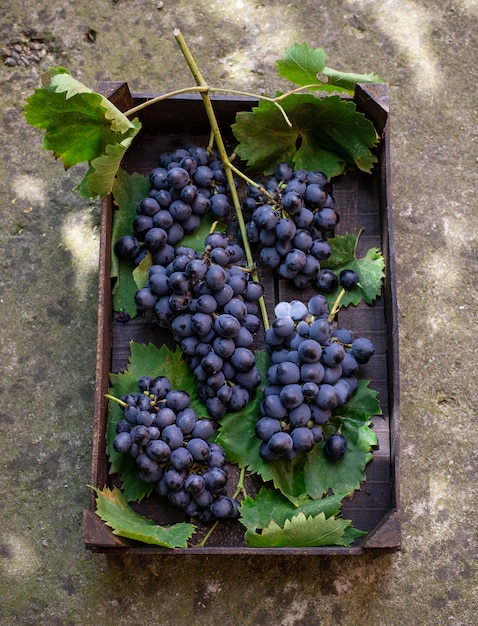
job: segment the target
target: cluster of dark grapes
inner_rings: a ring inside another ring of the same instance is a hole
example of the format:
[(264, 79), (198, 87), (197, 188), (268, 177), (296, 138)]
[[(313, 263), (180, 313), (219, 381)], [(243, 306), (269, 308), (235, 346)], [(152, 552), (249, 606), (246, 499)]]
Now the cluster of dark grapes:
[(258, 302), (263, 293), (263, 284), (253, 280), (241, 265), (245, 253), (240, 246), (232, 243), (226, 234), (214, 231), (208, 235), (205, 241), (205, 251), (201, 254), (190, 248), (179, 246), (173, 249), (165, 264), (154, 264), (148, 269), (148, 281), (135, 295), (136, 306), (139, 313), (148, 319), (171, 331), (197, 381), (197, 395), (205, 404), (209, 414), (214, 419), (218, 419), (229, 411), (237, 411), (246, 406), (261, 380), (251, 348), (255, 334), (261, 325)]
[[(273, 362), (268, 371), (264, 398), (260, 406), (261, 418), (256, 422), (255, 433), (261, 441), (260, 454), (264, 460), (271, 461), (281, 458), (293, 459), (298, 453), (311, 451), (315, 445), (324, 439), (323, 426), (330, 421), (333, 409), (345, 404), (356, 391), (359, 365), (367, 363), (375, 351), (373, 343), (367, 338), (354, 338), (348, 329), (335, 329), (329, 319), (329, 308), (326, 300), (322, 294), (315, 294), (306, 305), (302, 301), (282, 302), (277, 305), (275, 311), (276, 317), (265, 334), (266, 348)], [(324, 451), (330, 460), (338, 460), (345, 454), (347, 443), (343, 435), (338, 432), (325, 439)]]
[(208, 418), (199, 418), (191, 406), (189, 394), (182, 390), (173, 389), (168, 378), (164, 376), (153, 378), (144, 375), (138, 381), (138, 391), (122, 397), (124, 416), (117, 424), (113, 448), (120, 453), (128, 454), (135, 459), (139, 477), (146, 483), (153, 483), (157, 493), (166, 498), (171, 505), (183, 509), (189, 516), (198, 518), (205, 523), (238, 519), (238, 502), (227, 494), (227, 473), (226, 456), (222, 447), (209, 441), (214, 432), (214, 424)]
[(246, 254), (241, 246), (232, 242), (223, 232), (213, 232), (206, 239), (204, 252), (200, 254), (191, 248), (180, 245), (184, 235), (195, 231), (199, 225), (201, 215), (207, 211), (220, 221), (227, 217), (231, 210), (225, 173), (222, 164), (215, 154), (201, 147), (194, 146), (159, 155), (159, 165), (150, 172), (151, 190), (149, 196), (138, 203), (132, 234), (123, 236), (115, 242), (114, 250), (118, 257), (130, 259), (136, 266), (148, 252), (152, 256), (147, 283), (134, 295), (138, 313), (172, 332), (198, 382), (197, 391), (199, 398), (204, 401), (210, 416), (217, 420), (228, 411), (237, 411), (245, 406), (260, 383), (260, 376), (251, 347), (256, 332), (260, 326), (258, 301), (263, 294), (263, 288), (242, 266)]
[(335, 273), (328, 269), (321, 269), (320, 262), (329, 258), (332, 252), (328, 238), (334, 234), (334, 230), (339, 221), (339, 215), (334, 206), (334, 200), (329, 190), (329, 181), (321, 171), (294, 170), (288, 163), (280, 163), (275, 168), (274, 177), (269, 179), (262, 190), (252, 185), (247, 186), (247, 196), (241, 205), (246, 221), (246, 230), (249, 241), (260, 245), (260, 261), (263, 267), (274, 270), (280, 277), (290, 280), (293, 285), (301, 289), (315, 285), (323, 292), (333, 292), (339, 283)]
[(223, 165), (216, 155), (199, 146), (192, 146), (188, 148), (178, 148), (173, 152), (163, 152), (159, 158), (159, 165), (151, 170), (149, 177), (151, 185), (149, 195), (138, 202), (136, 209), (137, 214), (132, 225), (133, 233), (120, 238), (115, 244), (115, 251), (119, 256), (131, 258), (135, 265), (139, 264), (149, 250), (154, 264), (167, 265), (173, 254), (173, 248), (181, 242), (184, 236), (195, 232), (199, 228), (202, 214), (208, 212), (219, 220), (229, 216), (232, 206), (227, 193), (228, 187)]

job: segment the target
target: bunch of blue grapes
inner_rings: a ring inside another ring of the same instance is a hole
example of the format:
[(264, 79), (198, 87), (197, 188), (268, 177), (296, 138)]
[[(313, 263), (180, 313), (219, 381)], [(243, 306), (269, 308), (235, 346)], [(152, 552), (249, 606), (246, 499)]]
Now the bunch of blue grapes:
[(320, 262), (329, 258), (332, 250), (328, 240), (334, 234), (335, 228), (339, 222), (339, 215), (334, 206), (334, 200), (329, 189), (329, 182), (325, 174), (319, 171), (295, 170), (288, 164), (282, 162), (277, 165), (273, 177), (269, 179), (262, 190), (252, 184), (247, 187), (247, 196), (241, 205), (246, 221), (246, 230), (249, 241), (260, 246), (260, 261), (263, 267), (274, 270), (280, 277), (288, 280), (295, 286), (301, 289), (315, 286), (324, 292), (331, 292), (338, 286), (338, 278), (331, 270), (321, 269)]
[(117, 423), (113, 447), (117, 452), (130, 455), (135, 460), (139, 478), (146, 483), (153, 484), (156, 492), (167, 499), (171, 505), (184, 510), (186, 514), (205, 523), (238, 519), (238, 502), (227, 494), (227, 464), (225, 450), (217, 444), (208, 442), (214, 433), (214, 426), (210, 419), (199, 417), (190, 405), (190, 395), (183, 390), (173, 389), (169, 379), (163, 375), (153, 378), (146, 375), (138, 380), (138, 391), (122, 397), (124, 417)]
[(132, 225), (132, 233), (121, 237), (115, 244), (115, 251), (118, 256), (131, 259), (135, 265), (139, 264), (149, 250), (155, 264), (167, 264), (173, 253), (173, 248), (181, 242), (185, 235), (196, 232), (200, 225), (202, 215), (208, 212), (220, 220), (230, 216), (232, 207), (228, 194), (228, 186), (223, 166), (215, 153), (197, 145), (186, 148), (178, 148), (172, 152), (165, 152), (160, 155), (158, 166), (152, 169), (149, 176), (151, 188), (148, 196), (139, 201), (136, 207), (136, 215)]
[(256, 436), (261, 440), (260, 455), (264, 460), (273, 461), (281, 458), (292, 459), (298, 454), (310, 452), (316, 444), (324, 441), (324, 452), (330, 460), (338, 461), (346, 453), (347, 441), (339, 431), (325, 438), (323, 426), (330, 422), (333, 410), (349, 401), (359, 385), (357, 378), (360, 364), (367, 363), (376, 350), (373, 344), (368, 338), (353, 338), (349, 330), (335, 328), (329, 319), (329, 307), (323, 294), (315, 294), (307, 304), (300, 301), (280, 302), (275, 309), (275, 318), (265, 335), (265, 343), (272, 362), (267, 374), (267, 382), (260, 408), (261, 416), (255, 427)]
[(233, 243), (225, 233), (213, 232), (207, 236), (203, 254), (182, 246), (174, 248), (166, 264), (154, 264), (149, 268), (147, 283), (134, 295), (138, 312), (146, 318), (171, 331), (197, 381), (197, 395), (205, 404), (210, 416), (215, 419), (221, 418), (226, 412), (237, 411), (245, 407), (261, 382), (261, 378), (252, 348), (255, 336), (261, 325), (259, 314), (259, 300), (264, 293), (263, 284), (252, 279), (250, 273), (242, 265), (245, 254), (240, 246)]

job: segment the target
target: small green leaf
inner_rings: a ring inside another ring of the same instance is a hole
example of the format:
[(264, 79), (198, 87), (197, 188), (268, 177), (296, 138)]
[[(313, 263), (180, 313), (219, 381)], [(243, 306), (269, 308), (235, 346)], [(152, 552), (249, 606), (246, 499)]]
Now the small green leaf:
[(323, 67), (322, 74), (328, 79), (325, 88), (336, 91), (339, 89), (353, 93), (357, 84), (360, 83), (379, 83), (384, 82), (384, 79), (373, 73), (364, 74), (343, 72), (327, 67)]
[[(245, 540), (247, 545), (255, 547), (284, 547), (288, 546), (305, 547), (348, 545), (354, 540), (349, 534), (345, 537), (345, 532), (351, 525), (351, 521), (333, 517), (326, 518), (324, 513), (308, 517), (302, 512), (287, 520), (282, 527), (273, 520), (260, 532), (246, 531)], [(367, 533), (356, 531), (356, 537)]]
[[(328, 260), (321, 261), (321, 268), (330, 268), (339, 276), (341, 271), (348, 269), (356, 272), (360, 279), (359, 285), (354, 289), (346, 290), (340, 306), (345, 307), (351, 304), (356, 306), (363, 300), (370, 305), (380, 295), (384, 276), (385, 263), (382, 253), (376, 248), (369, 249), (363, 258), (356, 258), (355, 251), (358, 238), (347, 232), (343, 237), (338, 235), (328, 240), (333, 252)], [(335, 291), (324, 295), (331, 307), (336, 300), (342, 289), (340, 284)]]
[(295, 43), (294, 45), (286, 49), (284, 53), (284, 59), (276, 62), (278, 70), (278, 75), (287, 79), (299, 86), (317, 85), (321, 82), (318, 78), (318, 74), (324, 70), (326, 58), (326, 52), (321, 48), (314, 49), (306, 43), (300, 44)]
[(148, 280), (149, 276), (148, 271), (152, 264), (152, 260), (151, 253), (147, 252), (145, 256), (139, 264), (139, 265), (134, 268), (132, 272), (133, 279), (138, 290), (144, 287)]
[(110, 490), (106, 487), (101, 490), (95, 487), (96, 497), (96, 514), (112, 529), (115, 535), (151, 544), (173, 549), (187, 547), (187, 542), (196, 530), (195, 526), (189, 523), (180, 523), (169, 526), (160, 526), (152, 520), (137, 513), (130, 507), (120, 490), (116, 488)]
[(341, 91), (353, 94), (357, 83), (369, 83), (384, 82), (384, 80), (374, 73), (365, 73), (343, 72), (325, 66), (326, 54), (322, 48), (313, 49), (308, 43), (296, 44), (284, 50), (284, 60), (277, 60), (278, 75), (287, 79), (300, 87), (306, 87), (310, 85), (310, 89), (314, 91), (333, 92)]
[(141, 128), (141, 124), (137, 120), (131, 121), (108, 100), (73, 78), (66, 68), (51, 69), (42, 76), (43, 86), (35, 91), (27, 100), (24, 109), (26, 122), (45, 131), (42, 146), (45, 150), (51, 150), (56, 158), (60, 158), (67, 169), (79, 163), (88, 163), (89, 169), (78, 187), (81, 197), (103, 197), (111, 192), (118, 167), (122, 157)]
[(297, 506), (294, 505), (277, 490), (261, 487), (255, 498), (246, 497), (241, 504), (240, 509), (241, 516), (240, 521), (249, 530), (253, 530), (266, 527), (272, 519), (281, 526), (286, 520), (301, 512), (308, 516), (314, 516), (323, 512), (328, 517), (338, 515), (341, 508), (341, 502), (347, 494), (330, 495), (318, 500), (310, 499), (305, 495), (297, 500)]
[(233, 132), (239, 143), (236, 149), (237, 154), (246, 161), (249, 167), (271, 174), (276, 164), (281, 161), (293, 163), (296, 168), (319, 169), (325, 173), (329, 179), (342, 173), (349, 167), (357, 167), (363, 171), (370, 172), (377, 160), (370, 149), (377, 144), (378, 137), (373, 124), (362, 114), (357, 111), (354, 103), (332, 96), (320, 99), (308, 94), (293, 94), (285, 98), (281, 103), (293, 127), (287, 125), (281, 112), (272, 102), (262, 101), (250, 111), (239, 112), (232, 127)]
[(340, 408), (334, 409), (334, 413), (350, 420), (355, 420), (360, 422), (367, 423), (371, 417), (382, 415), (382, 410), (378, 398), (378, 392), (369, 388), (370, 381), (359, 379), (357, 390), (346, 404)]
[(113, 303), (113, 310), (117, 312), (128, 312), (131, 317), (135, 317), (137, 313), (134, 299), (138, 286), (133, 273), (133, 267), (131, 261), (127, 259), (119, 259), (114, 252), (114, 246), (117, 240), (123, 236), (132, 234), (132, 223), (137, 214), (136, 207), (141, 200), (148, 195), (150, 188), (150, 183), (148, 178), (137, 173), (130, 174), (119, 167), (113, 189), (113, 194), (117, 207), (113, 215), (111, 263), (111, 278), (115, 280), (112, 291)]

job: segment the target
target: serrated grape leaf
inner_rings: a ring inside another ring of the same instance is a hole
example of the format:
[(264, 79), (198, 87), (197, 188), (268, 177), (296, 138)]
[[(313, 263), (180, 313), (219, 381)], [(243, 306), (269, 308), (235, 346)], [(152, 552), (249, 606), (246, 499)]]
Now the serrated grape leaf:
[(299, 498), (296, 507), (277, 490), (262, 487), (254, 499), (248, 496), (243, 500), (240, 507), (241, 522), (249, 531), (264, 528), (273, 520), (282, 527), (284, 522), (300, 512), (308, 516), (315, 516), (322, 512), (328, 517), (338, 515), (341, 509), (341, 501), (349, 494), (330, 495), (318, 500), (311, 499), (306, 496)]
[[(179, 346), (173, 353), (165, 344), (159, 349), (152, 344), (141, 344), (134, 342), (130, 342), (130, 355), (127, 370), (116, 374), (110, 374), (111, 385), (109, 391), (109, 395), (119, 399), (124, 395), (138, 391), (137, 381), (142, 375), (157, 376), (167, 376), (175, 389), (182, 389), (190, 395), (190, 405), (196, 412), (199, 418), (207, 416), (204, 404), (199, 401), (195, 393), (196, 381), (184, 361)], [(116, 401), (109, 401), (106, 444), (111, 474), (118, 473), (121, 478), (124, 495), (128, 501), (140, 500), (151, 493), (152, 486), (140, 480), (134, 459), (127, 454), (122, 454), (115, 451), (112, 444), (116, 434), (115, 426), (123, 417), (123, 411)]]
[(137, 214), (136, 209), (137, 204), (148, 195), (151, 187), (149, 178), (137, 173), (130, 174), (119, 167), (113, 188), (113, 195), (117, 206), (113, 214), (111, 262), (111, 278), (115, 280), (112, 291), (113, 305), (113, 310), (117, 312), (128, 312), (132, 318), (137, 314), (134, 297), (138, 287), (133, 274), (133, 266), (131, 261), (127, 259), (119, 259), (114, 252), (114, 246), (117, 240), (123, 236), (132, 234), (132, 223)]
[(341, 416), (350, 420), (354, 420), (360, 422), (367, 423), (371, 417), (382, 415), (382, 410), (378, 398), (378, 392), (369, 387), (370, 381), (362, 379), (358, 379), (358, 386), (356, 391), (346, 404), (340, 408), (334, 409), (333, 413)]
[[(285, 521), (282, 527), (273, 520), (260, 533), (247, 530), (245, 534), (245, 544), (254, 547), (284, 547), (289, 546), (302, 547), (335, 546), (339, 545), (343, 546), (348, 545), (355, 539), (350, 532), (345, 536), (345, 530), (350, 528), (351, 521), (333, 517), (326, 518), (324, 513), (308, 517), (302, 512)], [(362, 531), (355, 531), (356, 537), (366, 534)]]
[(326, 55), (325, 51), (321, 48), (314, 49), (306, 43), (300, 44), (296, 43), (284, 51), (284, 59), (276, 61), (279, 76), (284, 77), (298, 86), (306, 86), (320, 83), (318, 75), (325, 68)]
[(90, 166), (78, 188), (80, 195), (87, 198), (103, 197), (112, 191), (116, 172), (122, 157), (142, 126), (137, 119), (131, 121), (106, 98), (88, 88), (72, 77), (68, 70), (61, 68), (50, 68), (42, 77), (43, 86), (37, 89), (26, 101), (24, 109), (26, 121), (31, 125), (39, 128), (45, 132), (42, 145), (45, 150), (52, 151), (54, 156), (61, 159), (66, 169), (80, 163), (86, 163)]
[(356, 406), (352, 408), (350, 419), (346, 417), (348, 403), (342, 407), (343, 418), (336, 418), (338, 425), (342, 424), (342, 433), (347, 440), (347, 452), (341, 460), (334, 462), (328, 460), (324, 453), (324, 441), (317, 445), (307, 454), (299, 454), (291, 461), (283, 459), (272, 462), (265, 462), (259, 455), (260, 440), (255, 436), (255, 425), (260, 416), (260, 393), (249, 405), (249, 410), (241, 415), (241, 419), (235, 419), (231, 413), (221, 419), (217, 441), (226, 451), (228, 459), (251, 472), (259, 474), (265, 482), (271, 481), (278, 490), (296, 506), (304, 494), (316, 499), (320, 498), (330, 490), (334, 493), (350, 493), (359, 488), (361, 482), (365, 480), (365, 468), (372, 457), (371, 448), (377, 444), (377, 438), (366, 416), (367, 408), (373, 408), (374, 415), (377, 409), (377, 402), (369, 400), (374, 391), (364, 389), (361, 384), (361, 392), (367, 403), (365, 407), (359, 410)]
[(325, 66), (322, 71), (322, 73), (327, 79), (327, 83), (321, 86), (321, 90), (332, 91), (337, 91), (337, 87), (341, 90), (353, 93), (357, 84), (364, 83), (380, 83), (385, 82), (384, 79), (374, 73), (365, 73), (367, 74), (344, 72)]
[(95, 487), (96, 497), (96, 513), (113, 531), (115, 535), (143, 542), (168, 548), (186, 548), (188, 539), (194, 534), (196, 527), (192, 524), (184, 522), (168, 526), (160, 526), (152, 520), (137, 513), (128, 505), (127, 501), (119, 489), (110, 490), (106, 487), (101, 490)]
[(251, 168), (260, 170), (267, 174), (272, 174), (276, 164), (281, 161), (293, 163), (296, 168), (304, 168), (310, 170), (319, 169), (331, 178), (344, 172), (347, 167), (356, 167), (369, 173), (377, 160), (370, 149), (377, 144), (378, 137), (373, 125), (363, 114), (358, 112), (353, 102), (343, 100), (338, 96), (330, 96), (321, 99), (307, 94), (293, 94), (285, 98), (281, 103), (293, 127), (287, 125), (280, 110), (272, 102), (262, 101), (250, 111), (238, 112), (232, 130), (238, 142), (236, 152)]
[[(360, 278), (359, 285), (355, 288), (346, 290), (340, 304), (345, 307), (351, 304), (356, 306), (363, 300), (370, 305), (381, 293), (385, 264), (383, 256), (378, 248), (370, 248), (362, 258), (356, 258), (355, 253), (357, 238), (348, 232), (342, 236), (338, 235), (327, 240), (332, 248), (332, 253), (328, 260), (321, 261), (321, 269), (330, 268), (339, 276), (341, 271), (348, 269), (356, 272)], [(336, 300), (342, 289), (340, 284), (335, 291), (324, 295), (331, 307)]]
[(283, 59), (277, 61), (278, 75), (289, 80), (299, 87), (307, 87), (311, 85), (310, 89), (316, 91), (333, 92), (342, 91), (353, 94), (357, 83), (368, 83), (385, 82), (382, 78), (373, 73), (342, 72), (325, 66), (327, 56), (322, 48), (313, 49), (308, 43), (295, 44), (285, 50)]

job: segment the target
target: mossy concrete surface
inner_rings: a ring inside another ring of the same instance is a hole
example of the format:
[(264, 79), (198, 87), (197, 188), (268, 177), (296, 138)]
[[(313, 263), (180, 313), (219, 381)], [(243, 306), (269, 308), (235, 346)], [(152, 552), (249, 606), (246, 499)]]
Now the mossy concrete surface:
[[(1, 426), (0, 625), (204, 625), (357, 626), (366, 625), (473, 626), (478, 616), (478, 490), (476, 349), (478, 256), (476, 51), (478, 46), (478, 5), (476, 0), (305, 0), (299, 3), (241, 0), (164, 0), (38, 1), (26, 4), (8, 0), (0, 5), (3, 60), (28, 49), (27, 64), (18, 60), (0, 65), (1, 131), (0, 208)], [(278, 86), (274, 63), (288, 45), (301, 41), (326, 50), (330, 67), (379, 74), (390, 83), (392, 187), (398, 290), (401, 370), (401, 486), (403, 541), (402, 552), (379, 556), (308, 558), (245, 557), (113, 558), (89, 553), (81, 542), (81, 511), (88, 506), (95, 360), (99, 202), (81, 200), (72, 190), (82, 177), (81, 166), (68, 172), (41, 148), (41, 133), (25, 124), (22, 111), (24, 101), (40, 83), (40, 73), (50, 65), (67, 67), (77, 79), (95, 89), (99, 80), (126, 80), (133, 91), (164, 92), (193, 84), (173, 36), (173, 28), (180, 27), (209, 84), (257, 92), (272, 92)]]

